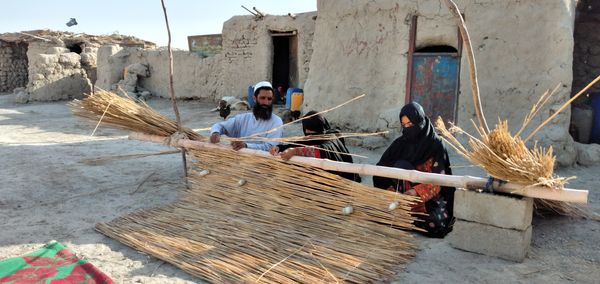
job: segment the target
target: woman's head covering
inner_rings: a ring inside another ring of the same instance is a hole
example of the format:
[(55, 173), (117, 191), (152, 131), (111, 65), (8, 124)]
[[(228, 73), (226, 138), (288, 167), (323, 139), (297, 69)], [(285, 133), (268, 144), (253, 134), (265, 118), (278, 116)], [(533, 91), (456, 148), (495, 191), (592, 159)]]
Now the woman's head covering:
[(304, 134), (307, 135), (306, 130), (307, 129), (317, 132), (313, 134), (325, 134), (329, 129), (330, 131), (330, 126), (327, 120), (321, 115), (320, 114), (307, 118), (306, 117), (313, 115), (318, 113), (315, 111), (310, 111), (305, 114), (304, 119), (300, 122), (302, 122), (303, 130)]
[(402, 135), (394, 141), (384, 153), (379, 161), (378, 165), (387, 166), (393, 166), (396, 161), (401, 160), (405, 160), (416, 166), (423, 163), (430, 158), (434, 157), (437, 160), (443, 160), (445, 155), (447, 155), (446, 150), (440, 138), (437, 134), (429, 119), (425, 114), (421, 105), (415, 102), (411, 102), (402, 108), (400, 114), (400, 119), (404, 116), (408, 117), (413, 125), (412, 127), (407, 127), (402, 129)]

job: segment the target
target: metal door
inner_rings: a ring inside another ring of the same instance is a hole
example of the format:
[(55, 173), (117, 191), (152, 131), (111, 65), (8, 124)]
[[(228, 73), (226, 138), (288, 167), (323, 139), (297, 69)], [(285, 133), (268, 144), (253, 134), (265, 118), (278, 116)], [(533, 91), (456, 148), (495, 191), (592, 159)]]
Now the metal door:
[(412, 79), (410, 93), (410, 100), (417, 102), (422, 105), (427, 115), (435, 122), (440, 115), (445, 122), (450, 121), (454, 123), (457, 104), (457, 96), (459, 77), (459, 58), (453, 54), (429, 53), (413, 53)]

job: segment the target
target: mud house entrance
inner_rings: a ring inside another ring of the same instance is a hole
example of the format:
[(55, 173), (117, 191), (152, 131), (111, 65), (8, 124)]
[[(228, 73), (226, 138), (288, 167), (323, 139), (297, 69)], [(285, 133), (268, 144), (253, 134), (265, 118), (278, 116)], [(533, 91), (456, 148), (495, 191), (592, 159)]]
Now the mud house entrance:
[(12, 92), (15, 88), (26, 87), (28, 80), (28, 60), (27, 56), (28, 44), (21, 42), (9, 42), (0, 40), (0, 92)]
[(298, 70), (298, 46), (297, 31), (271, 31), (273, 46), (272, 82), (274, 87), (282, 86), (285, 91), (287, 88), (298, 87), (299, 85)]

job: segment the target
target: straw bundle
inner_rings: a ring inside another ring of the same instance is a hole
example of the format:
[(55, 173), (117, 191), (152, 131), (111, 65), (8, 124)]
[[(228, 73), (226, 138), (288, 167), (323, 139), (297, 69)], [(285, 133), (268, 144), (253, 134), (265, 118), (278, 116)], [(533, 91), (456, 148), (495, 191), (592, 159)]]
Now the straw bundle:
[[(191, 185), (174, 204), (160, 208), (140, 211), (97, 226), (97, 230), (134, 248), (150, 254), (210, 282), (227, 283), (259, 282), (264, 283), (321, 283), (342, 282), (363, 283), (389, 281), (401, 266), (411, 259), (416, 249), (410, 234), (394, 228), (413, 229), (410, 205), (417, 199), (392, 192), (375, 189), (342, 178), (319, 169), (280, 160), (241, 153), (226, 148), (205, 150), (189, 150), (193, 160), (189, 180)], [(345, 216), (342, 209), (351, 205), (354, 213)], [(389, 203), (398, 202), (397, 210), (388, 210)]]
[[(558, 89), (559, 85), (552, 91), (548, 90), (544, 93), (526, 116), (521, 128), (514, 136), (509, 133), (507, 121), (500, 121), (494, 130), (489, 131), (481, 104), (474, 53), (466, 25), (462, 15), (456, 4), (453, 0), (443, 0), (451, 13), (455, 18), (460, 31), (467, 54), (474, 108), (479, 124), (476, 128), (480, 138), (470, 135), (454, 125), (447, 129), (442, 120), (438, 119), (436, 123), (436, 127), (445, 139), (460, 154), (476, 165), (486, 170), (492, 177), (511, 182), (519, 183), (525, 185), (542, 185), (547, 186), (549, 190), (562, 189), (564, 185), (570, 178), (563, 178), (554, 176), (553, 171), (555, 160), (551, 147), (545, 150), (535, 143), (531, 150), (524, 146), (526, 142), (570, 104), (575, 99), (600, 80), (600, 76), (593, 81), (585, 88), (569, 100), (535, 129), (523, 141), (519, 137), (543, 106)], [(587, 216), (584, 211), (567, 203), (547, 200), (535, 199), (536, 209), (547, 209), (564, 215)], [(465, 147), (453, 136), (458, 133), (468, 134), (470, 150)]]
[[(506, 121), (501, 121), (497, 124), (495, 129), (491, 130), (489, 134), (479, 133), (480, 139), (470, 135), (458, 127), (452, 124), (448, 130), (440, 117), (436, 122), (436, 127), (448, 143), (460, 154), (476, 165), (480, 166), (492, 176), (505, 181), (529, 185), (543, 185), (554, 188), (562, 188), (568, 179), (553, 176), (553, 172), (555, 160), (553, 154), (552, 147), (546, 150), (536, 145), (531, 150), (527, 148), (524, 142), (518, 137), (510, 135)], [(454, 134), (466, 134), (469, 138), (468, 144), (470, 148), (465, 148), (454, 136)]]
[[(529, 186), (538, 185), (546, 186), (549, 190), (556, 189), (562, 189), (567, 182), (574, 177), (566, 178), (555, 176), (554, 171), (555, 157), (551, 146), (546, 150), (536, 144), (530, 150), (520, 137), (511, 135), (506, 121), (500, 121), (488, 135), (478, 130), (479, 138), (472, 136), (453, 124), (447, 129), (440, 117), (436, 123), (436, 127), (446, 141), (461, 155), (472, 163), (481, 167), (493, 177), (504, 181), (517, 183)], [(565, 202), (540, 199), (534, 199), (535, 209), (539, 212), (547, 210), (563, 215), (578, 216), (586, 216), (585, 212), (579, 208)], [(469, 139), (468, 144), (469, 148), (463, 146), (455, 136), (457, 134), (466, 134)]]
[[(74, 115), (101, 122), (116, 128), (128, 130), (133, 130), (155, 135), (170, 136), (176, 133), (178, 129), (175, 121), (159, 113), (151, 108), (144, 102), (138, 102), (127, 96), (123, 97), (111, 92), (101, 90), (93, 93), (82, 100), (73, 100), (69, 105)], [(201, 136), (189, 128), (183, 128), (183, 131), (188, 138), (194, 140), (203, 140)]]

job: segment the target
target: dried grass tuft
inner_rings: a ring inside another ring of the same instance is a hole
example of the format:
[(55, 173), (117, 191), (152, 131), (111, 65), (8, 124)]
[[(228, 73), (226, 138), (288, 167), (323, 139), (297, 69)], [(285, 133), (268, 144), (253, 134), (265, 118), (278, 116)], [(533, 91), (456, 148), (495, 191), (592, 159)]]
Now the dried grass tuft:
[[(155, 111), (144, 102), (140, 102), (133, 99), (126, 95), (120, 96), (112, 92), (101, 90), (92, 94), (81, 100), (73, 100), (69, 105), (74, 115), (109, 125), (116, 128), (156, 135), (170, 136), (176, 133), (178, 129), (175, 121)], [(199, 141), (203, 140), (202, 136), (189, 128), (183, 128), (185, 134), (190, 139)]]

